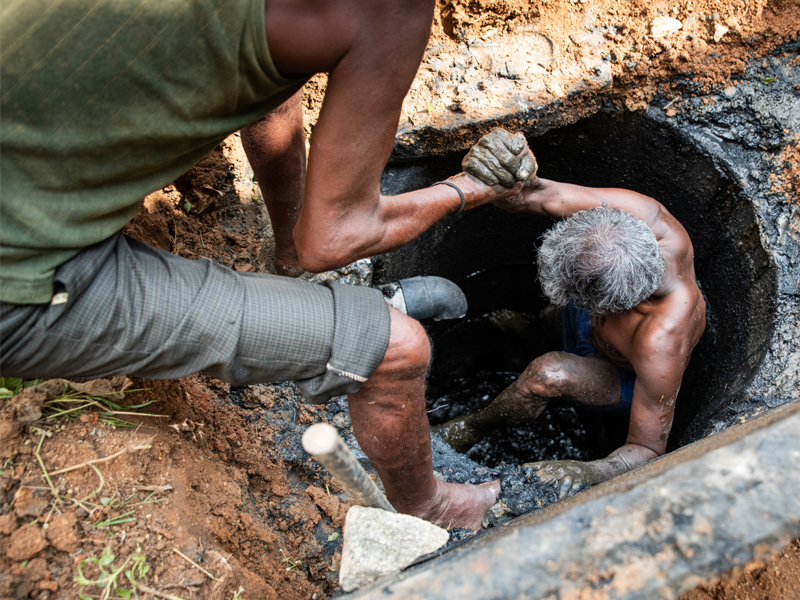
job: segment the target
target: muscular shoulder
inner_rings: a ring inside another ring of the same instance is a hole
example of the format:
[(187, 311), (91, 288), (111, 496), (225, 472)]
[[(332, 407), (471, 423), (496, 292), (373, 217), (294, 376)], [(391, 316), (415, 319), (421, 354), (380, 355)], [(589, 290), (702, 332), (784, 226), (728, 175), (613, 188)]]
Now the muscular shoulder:
[(632, 344), (636, 354), (676, 358), (689, 356), (705, 328), (705, 302), (695, 282), (692, 280), (687, 282), (681, 281), (663, 298), (655, 299), (650, 303), (636, 308), (642, 315), (632, 336)]
[(334, 2), (326, 0), (265, 0), (265, 23), (270, 52), (278, 70), (284, 75), (329, 72), (347, 55), (360, 48), (366, 51), (384, 52), (394, 44), (401, 50), (404, 45), (427, 41), (435, 0), (341, 0)]

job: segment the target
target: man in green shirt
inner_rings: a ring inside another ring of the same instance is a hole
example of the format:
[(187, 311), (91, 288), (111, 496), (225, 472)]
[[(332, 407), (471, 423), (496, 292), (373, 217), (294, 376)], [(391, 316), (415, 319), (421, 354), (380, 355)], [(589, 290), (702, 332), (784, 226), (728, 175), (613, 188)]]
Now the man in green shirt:
[[(307, 173), (298, 135), (296, 103), (287, 105), (244, 135), (272, 211), (283, 189), (298, 220), (288, 241), (295, 216), (277, 224), (279, 266), (285, 271), (330, 269), (402, 246), (446, 215), (519, 192), (515, 179), (491, 187), (463, 174), (449, 184), (390, 197), (380, 195), (380, 176), (390, 154), (402, 105), (426, 46), (433, 13), (434, 1), (345, 0), (332, 3), (283, 0), (11, 0), (4, 5), (1, 23), (0, 212), (0, 347), (4, 375), (32, 377), (95, 377), (121, 373), (166, 379), (202, 371), (239, 384), (291, 379), (315, 402), (348, 392), (354, 432), (383, 480), (389, 500), (401, 511), (447, 525), (476, 528), (499, 492), (499, 483), (460, 487), (433, 478), (423, 384), (431, 351), (420, 323), (385, 305), (379, 291), (334, 284), (324, 287), (275, 276), (236, 273), (207, 261), (188, 261), (123, 237), (119, 231), (137, 212), (145, 195), (174, 181), (230, 133), (255, 121), (293, 97), (313, 73), (329, 72), (327, 92), (311, 144)], [(518, 138), (499, 152), (524, 180), (533, 165), (514, 156), (527, 150)]]

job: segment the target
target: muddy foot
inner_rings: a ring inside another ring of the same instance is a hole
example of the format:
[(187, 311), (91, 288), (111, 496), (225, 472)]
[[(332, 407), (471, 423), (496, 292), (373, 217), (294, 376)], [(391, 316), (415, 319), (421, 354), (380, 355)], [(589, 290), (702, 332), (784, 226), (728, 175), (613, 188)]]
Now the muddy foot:
[(463, 453), (467, 452), (470, 448), (483, 439), (483, 434), (478, 429), (470, 426), (469, 422), (471, 415), (457, 418), (442, 425), (433, 427), (432, 430), (440, 435), (445, 442), (458, 452)]
[(495, 503), (500, 493), (500, 481), (496, 480), (478, 485), (448, 483), (437, 479), (437, 492), (435, 497), (429, 504), (429, 509), (410, 512), (413, 514), (446, 529), (459, 528), (469, 529), (475, 531), (481, 529), (484, 518), (487, 512)]

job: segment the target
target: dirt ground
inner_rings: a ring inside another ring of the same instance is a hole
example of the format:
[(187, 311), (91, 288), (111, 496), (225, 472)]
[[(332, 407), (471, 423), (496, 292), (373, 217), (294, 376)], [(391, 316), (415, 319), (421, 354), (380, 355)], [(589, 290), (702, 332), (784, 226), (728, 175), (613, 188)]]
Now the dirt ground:
[[(287, 464), (271, 417), (305, 423), (327, 419), (316, 407), (302, 403), (289, 384), (236, 388), (201, 375), (173, 381), (134, 381), (118, 402), (125, 406), (147, 405), (124, 416), (125, 423), (110, 424), (90, 410), (55, 419), (53, 405), (45, 402), (41, 416), (36, 415), (37, 398), (0, 399), (0, 598), (104, 598), (100, 578), (116, 577), (117, 592), (106, 597), (121, 598), (137, 584), (139, 598), (320, 600), (336, 592), (343, 520), (349, 502), (342, 489), (315, 465)], [(439, 0), (430, 45), (412, 90), (406, 100), (400, 125), (443, 125), (455, 114), (483, 117), (504, 109), (502, 102), (470, 102), (467, 96), (487, 74), (503, 69), (514, 94), (559, 94), (564, 82), (599, 51), (581, 35), (588, 30), (601, 33), (613, 78), (612, 97), (629, 110), (641, 110), (658, 90), (669, 89), (671, 76), (688, 73), (706, 85), (721, 88), (735, 82), (749, 56), (763, 54), (800, 34), (800, 6), (796, 0), (679, 0), (674, 2), (629, 0)], [(155, 246), (191, 259), (209, 258), (239, 271), (270, 272), (273, 246), (269, 219), (236, 133), (179, 180), (145, 198), (143, 209), (125, 232)], [(756, 561), (725, 579), (684, 594), (682, 600), (786, 600), (800, 598), (800, 544), (796, 540), (768, 562)], [(521, 66), (460, 60), (465, 44), (499, 46), (524, 35), (543, 44), (545, 60)], [(775, 188), (796, 195), (800, 185), (798, 148), (786, 148), (783, 175), (775, 180)], [(317, 76), (306, 87), (306, 126), (311, 133), (325, 88), (325, 76)], [(658, 26), (678, 26), (682, 28), (659, 38)], [(129, 384), (114, 380), (114, 390)]]

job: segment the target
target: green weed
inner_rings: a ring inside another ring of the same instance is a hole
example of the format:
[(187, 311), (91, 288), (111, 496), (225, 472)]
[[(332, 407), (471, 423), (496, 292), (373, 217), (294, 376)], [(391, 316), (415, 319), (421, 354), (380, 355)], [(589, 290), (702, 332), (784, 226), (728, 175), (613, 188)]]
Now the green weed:
[[(142, 584), (150, 568), (146, 563), (146, 558), (141, 552), (141, 548), (137, 548), (136, 552), (128, 556), (119, 567), (113, 566), (116, 558), (109, 545), (103, 551), (100, 557), (90, 557), (80, 562), (77, 567), (78, 574), (73, 578), (80, 587), (79, 596), (82, 600), (89, 600), (93, 598), (83, 592), (89, 587), (96, 587), (102, 590), (100, 600), (107, 600), (115, 593), (119, 598), (128, 599), (135, 593), (138, 586)], [(96, 578), (90, 579), (83, 570), (90, 566), (97, 570)], [(120, 584), (127, 585), (121, 577), (123, 573), (131, 587), (120, 588)]]
[(287, 565), (286, 571), (293, 571), (298, 568), (302, 564), (298, 561), (295, 561), (288, 555), (284, 549), (280, 549), (282, 556), (281, 562)]

